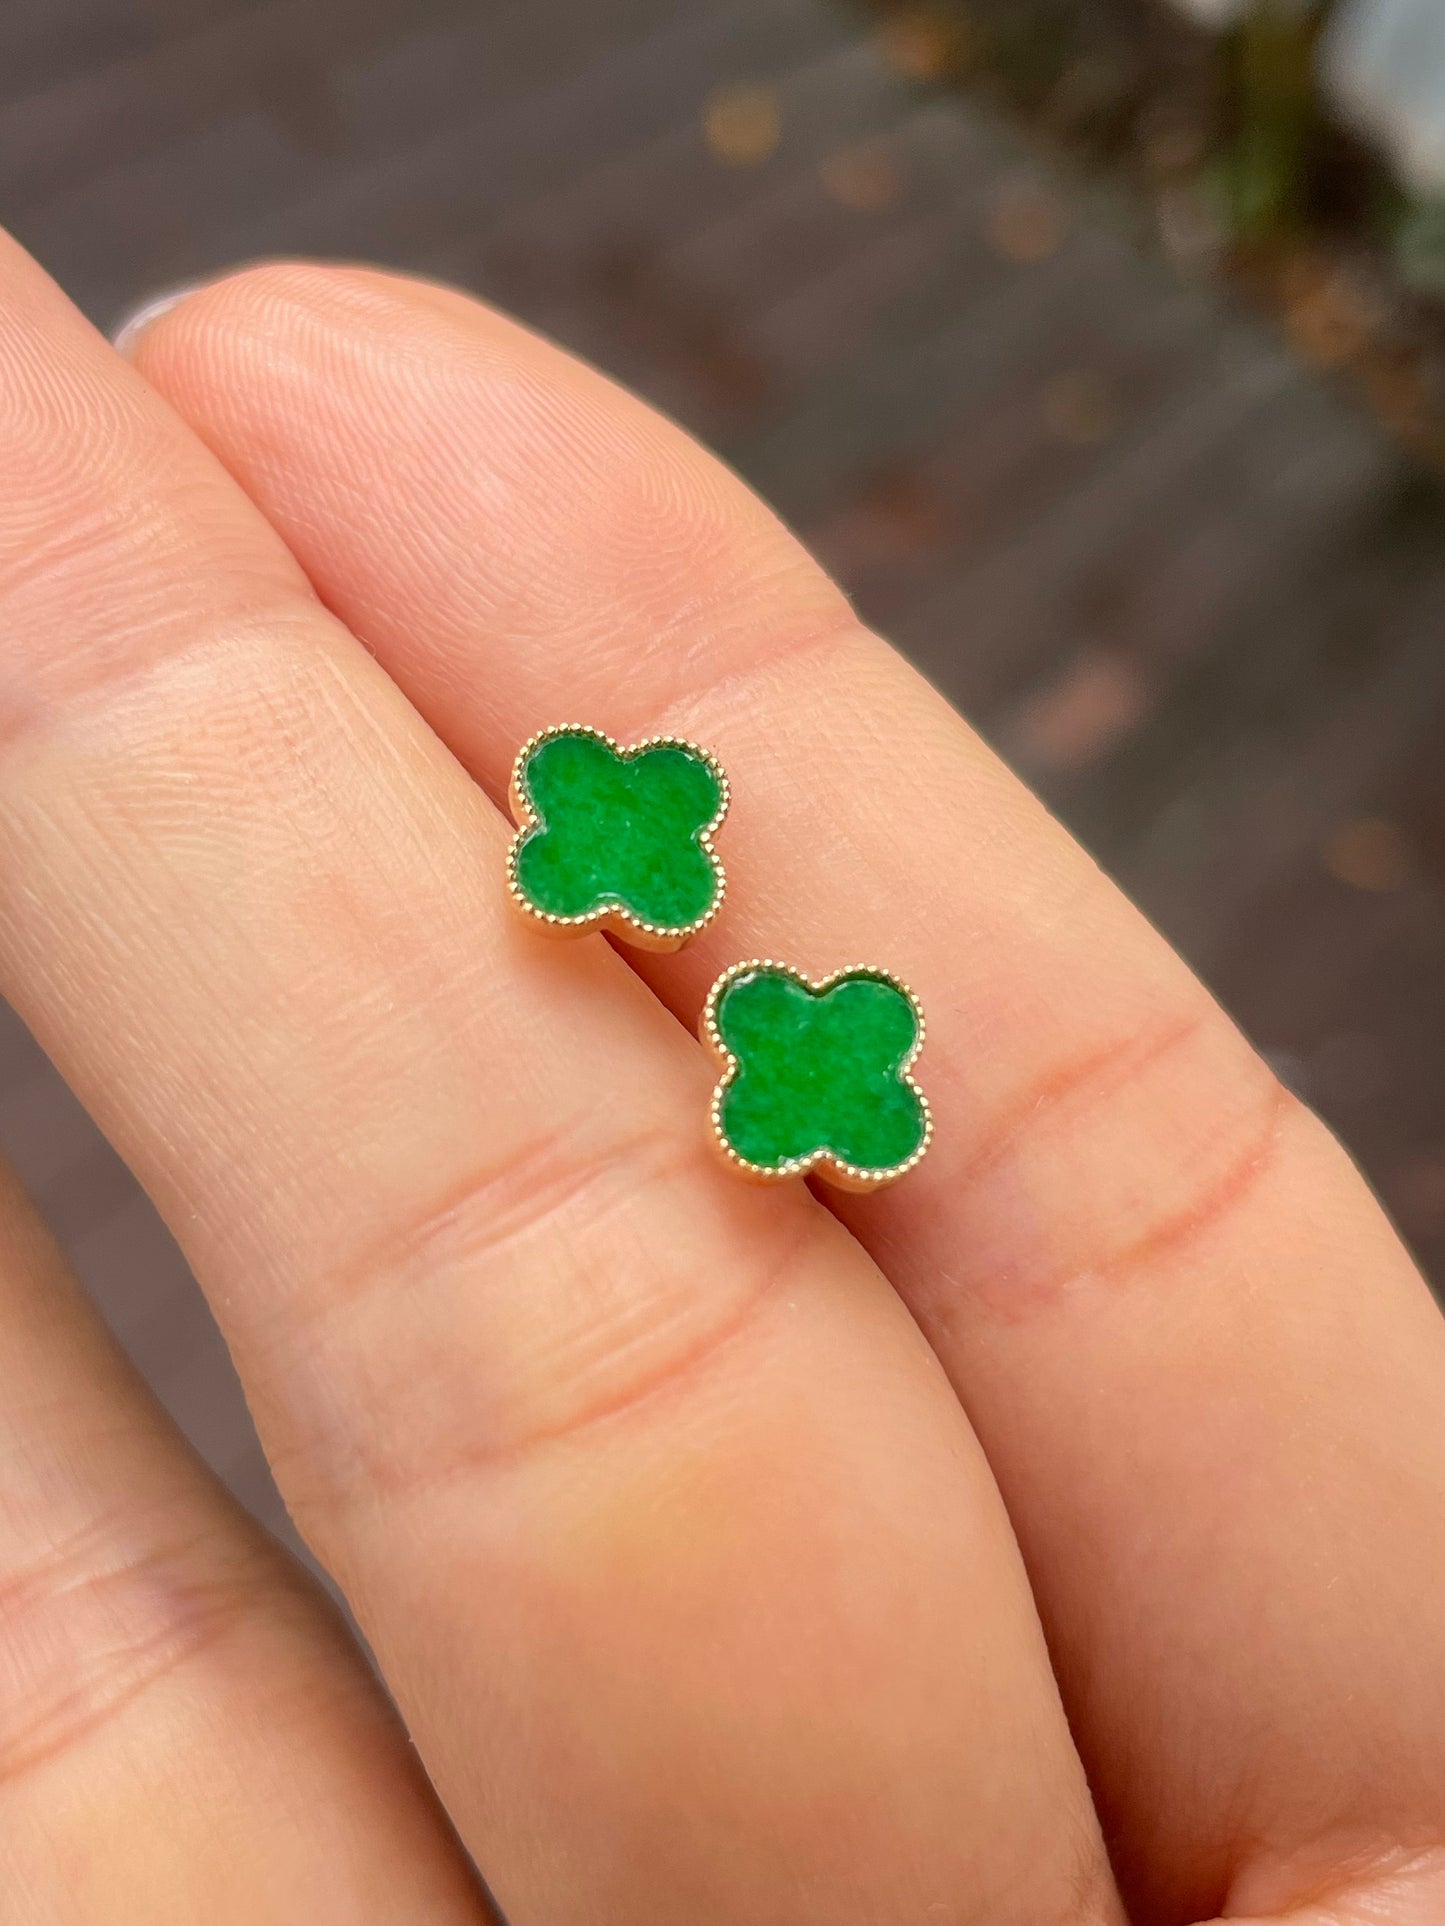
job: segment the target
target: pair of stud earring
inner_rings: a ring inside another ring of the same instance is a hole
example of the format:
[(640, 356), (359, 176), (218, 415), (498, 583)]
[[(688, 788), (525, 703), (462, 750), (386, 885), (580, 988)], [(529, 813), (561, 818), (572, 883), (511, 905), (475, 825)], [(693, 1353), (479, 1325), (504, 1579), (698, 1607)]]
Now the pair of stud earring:
[[(867, 1191), (912, 1170), (928, 1149), (932, 1127), (928, 1103), (910, 1072), (925, 1037), (922, 1009), (906, 985), (881, 967), (850, 967), (818, 980), (776, 961), (755, 959), (731, 965), (712, 986), (701, 1017), (700, 1036), (722, 1067), (711, 1105), (711, 1135), (728, 1163), (743, 1176), (768, 1183), (811, 1173), (845, 1189)], [(565, 725), (543, 730), (522, 746), (513, 771), (510, 805), (518, 827), (508, 857), (508, 887), (515, 907), (543, 933), (565, 937), (606, 929), (625, 942), (660, 951), (676, 950), (714, 921), (722, 907), (727, 882), (713, 843), (730, 805), (728, 778), (712, 754), (685, 739), (657, 738), (626, 748), (592, 727)]]

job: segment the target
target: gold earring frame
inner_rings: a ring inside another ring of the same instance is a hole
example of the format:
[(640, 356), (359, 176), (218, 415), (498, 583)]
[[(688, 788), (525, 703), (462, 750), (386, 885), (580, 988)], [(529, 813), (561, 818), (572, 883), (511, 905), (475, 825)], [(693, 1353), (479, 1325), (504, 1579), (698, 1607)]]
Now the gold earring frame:
[[(812, 1175), (842, 1191), (859, 1194), (875, 1191), (907, 1175), (923, 1161), (933, 1141), (935, 1127), (932, 1105), (912, 1072), (926, 1041), (926, 1019), (920, 1000), (910, 986), (896, 974), (873, 964), (854, 964), (816, 978), (786, 962), (769, 958), (753, 958), (731, 964), (712, 985), (699, 1018), (699, 1039), (723, 1071), (712, 1093), (709, 1113), (710, 1137), (716, 1150), (735, 1173), (754, 1184), (769, 1186)], [(785, 974), (819, 998), (845, 979), (863, 977), (887, 982), (901, 992), (913, 1010), (916, 1028), (915, 1041), (896, 1073), (920, 1103), (924, 1132), (914, 1152), (891, 1167), (872, 1169), (849, 1164), (824, 1147), (775, 1167), (759, 1165), (742, 1156), (729, 1141), (721, 1123), (726, 1094), (743, 1066), (721, 1037), (716, 1015), (722, 997), (735, 979), (761, 970)]]
[[(599, 931), (610, 932), (633, 947), (657, 953), (674, 953), (713, 923), (722, 910), (727, 892), (727, 872), (713, 844), (729, 812), (732, 785), (714, 753), (690, 739), (674, 736), (652, 736), (626, 746), (606, 732), (588, 725), (563, 723), (537, 731), (523, 744), (514, 761), (508, 795), (516, 830), (509, 847), (506, 868), (508, 894), (513, 906), (535, 930), (551, 938), (570, 939)], [(581, 916), (561, 916), (541, 909), (523, 892), (516, 873), (521, 849), (532, 833), (545, 825), (526, 788), (525, 769), (538, 748), (555, 737), (584, 735), (606, 746), (621, 762), (629, 762), (651, 750), (666, 748), (681, 750), (707, 766), (718, 787), (719, 801), (713, 816), (696, 834), (696, 840), (709, 862), (716, 880), (713, 898), (705, 913), (686, 926), (657, 926), (623, 906), (606, 904)]]

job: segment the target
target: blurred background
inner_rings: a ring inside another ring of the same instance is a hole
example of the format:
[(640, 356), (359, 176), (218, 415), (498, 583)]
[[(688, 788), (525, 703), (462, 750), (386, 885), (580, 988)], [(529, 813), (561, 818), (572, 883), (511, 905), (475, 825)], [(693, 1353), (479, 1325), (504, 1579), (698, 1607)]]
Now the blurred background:
[[(1445, 1275), (1445, 512), (1445, 9), (1438, 0), (945, 0), (928, 5), (809, 0), (6, 0), (0, 12), (0, 214), (103, 328), (165, 286), (276, 250), (374, 258), (476, 288), (613, 372), (713, 443), (798, 527), (877, 624), (946, 690), (1184, 950), (1287, 1079), (1340, 1130), (1439, 1286)], [(211, 1462), (273, 1526), (280, 1515), (219, 1342), (181, 1260), (133, 1185), (13, 1017), (0, 1023), (0, 1134), (123, 1339)]]

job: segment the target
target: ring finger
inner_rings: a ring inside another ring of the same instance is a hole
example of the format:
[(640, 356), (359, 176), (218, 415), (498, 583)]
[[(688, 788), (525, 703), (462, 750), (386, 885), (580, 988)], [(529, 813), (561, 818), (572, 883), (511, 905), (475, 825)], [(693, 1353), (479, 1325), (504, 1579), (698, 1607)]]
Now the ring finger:
[(484, 1906), (359, 1655), (308, 1580), (238, 1512), (184, 1445), (113, 1347), (9, 1173), (0, 1171), (0, 1881), (7, 1917), (36, 1926), (194, 1926), (195, 1921), (301, 1926), (322, 1917), (386, 1926), (420, 1903), (438, 1926), (481, 1926)]

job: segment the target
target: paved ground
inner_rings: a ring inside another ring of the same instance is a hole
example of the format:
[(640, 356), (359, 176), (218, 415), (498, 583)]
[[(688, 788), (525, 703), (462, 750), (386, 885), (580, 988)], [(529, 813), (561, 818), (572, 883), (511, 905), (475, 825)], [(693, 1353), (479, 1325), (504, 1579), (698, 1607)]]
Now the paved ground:
[[(226, 0), (9, 0), (0, 15), (0, 212), (102, 324), (156, 287), (263, 250), (302, 249), (379, 258), (474, 284), (614, 370), (709, 437), (807, 533), (876, 621), (913, 654), (1041, 789), (1195, 961), (1283, 1070), (1342, 1129), (1437, 1277), (1445, 1278), (1445, 543), (1435, 505), (1376, 430), (1300, 372), (1266, 335), (1136, 256), (1110, 207), (1054, 182), (984, 113), (907, 79), (908, 46), (884, 47), (830, 0)], [(218, 1343), (180, 1260), (122, 1170), (12, 1018), (0, 1031), (0, 1131), (116, 1325), (191, 1433), (252, 1504), (277, 1512)]]

